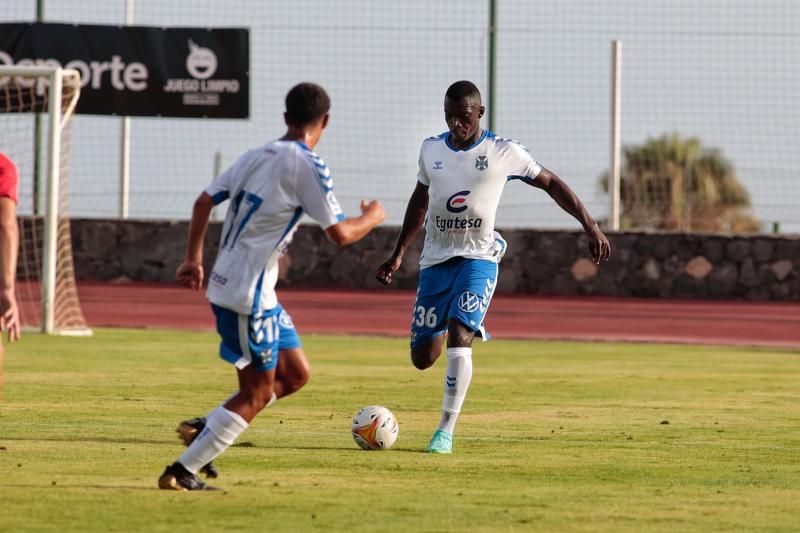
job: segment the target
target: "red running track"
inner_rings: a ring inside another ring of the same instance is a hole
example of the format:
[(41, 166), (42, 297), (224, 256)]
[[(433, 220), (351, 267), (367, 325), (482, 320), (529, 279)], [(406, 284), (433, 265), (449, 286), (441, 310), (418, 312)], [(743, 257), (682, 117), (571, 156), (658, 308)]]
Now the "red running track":
[[(486, 322), (487, 329), (496, 338), (521, 339), (549, 339), (591, 341), (631, 341), (781, 347), (800, 349), (800, 304), (626, 299), (612, 298), (575, 298), (510, 295), (495, 295)], [(292, 316), (300, 333), (363, 334), (408, 336), (414, 292), (388, 290), (360, 291), (283, 289), (278, 291), (280, 301)], [(214, 329), (213, 316), (203, 294), (167, 284), (121, 284), (81, 283), (78, 288), (85, 316), (90, 326), (173, 328), (184, 329)]]

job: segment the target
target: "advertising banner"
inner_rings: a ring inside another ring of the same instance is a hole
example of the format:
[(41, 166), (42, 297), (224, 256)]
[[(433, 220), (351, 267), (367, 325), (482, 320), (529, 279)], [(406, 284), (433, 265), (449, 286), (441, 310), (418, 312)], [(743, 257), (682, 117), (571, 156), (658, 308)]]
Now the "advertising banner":
[[(247, 118), (249, 114), (249, 30), (241, 28), (167, 28), (136, 26), (79, 25), (54, 23), (2, 23), (0, 27), (0, 66), (24, 65), (59, 66), (80, 71), (82, 87), (77, 112), (88, 114), (142, 116), (231, 118)], [(0, 78), (0, 87), (10, 81)]]

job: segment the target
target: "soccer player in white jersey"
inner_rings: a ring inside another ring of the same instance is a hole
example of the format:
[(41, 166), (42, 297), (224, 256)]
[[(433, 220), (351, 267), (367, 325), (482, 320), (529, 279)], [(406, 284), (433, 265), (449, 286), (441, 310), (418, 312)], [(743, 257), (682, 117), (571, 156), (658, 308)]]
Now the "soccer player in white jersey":
[(385, 215), (381, 203), (361, 201), (361, 216), (345, 218), (333, 192), (333, 181), (325, 164), (313, 151), (329, 121), (330, 100), (323, 88), (313, 83), (301, 83), (288, 91), (284, 116), (288, 131), (282, 138), (246, 152), (200, 194), (194, 205), (188, 238), (187, 255), (176, 274), (178, 282), (197, 291), (204, 285), (203, 244), (212, 207), (226, 199), (232, 200), (222, 230), (218, 254), (208, 281), (207, 296), (211, 303), (221, 340), (220, 356), (236, 368), (239, 390), (216, 408), (197, 426), (184, 453), (164, 471), (158, 482), (159, 488), (171, 490), (210, 490), (195, 474), (230, 446), (260, 411), (272, 402), (296, 391), (308, 381), (308, 363), (290, 317), (279, 303), (275, 292), (279, 257), (285, 252), (303, 214), (307, 214), (323, 227), (328, 238), (338, 245), (345, 245), (358, 241), (384, 220)]
[(425, 239), (420, 261), (420, 272), (411, 333), (411, 358), (416, 369), (427, 369), (439, 358), (446, 337), (447, 364), (441, 420), (426, 449), (433, 453), (451, 453), (453, 432), (472, 377), (472, 341), (476, 334), (487, 340), (483, 322), (496, 286), (499, 262), (505, 250), (505, 241), (494, 229), (495, 215), (506, 182), (517, 180), (546, 191), (558, 205), (581, 223), (589, 239), (590, 255), (596, 263), (609, 258), (610, 243), (572, 190), (558, 177), (535, 161), (526, 148), (513, 140), (500, 138), (479, 126), (485, 110), (477, 87), (469, 81), (459, 81), (449, 86), (444, 101), (445, 120), (450, 131), (424, 141), (420, 151), (418, 181), (409, 201), (396, 247), (391, 257), (377, 269), (376, 279), (388, 286), (391, 282), (393, 273), (400, 268), (404, 254), (420, 229), (425, 225)]

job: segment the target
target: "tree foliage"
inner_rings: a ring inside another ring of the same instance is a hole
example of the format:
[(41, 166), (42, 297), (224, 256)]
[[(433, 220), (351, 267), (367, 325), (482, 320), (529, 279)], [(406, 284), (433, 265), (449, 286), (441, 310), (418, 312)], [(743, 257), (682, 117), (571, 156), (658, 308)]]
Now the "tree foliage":
[[(621, 205), (621, 227), (627, 229), (648, 229), (720, 232), (751, 232), (759, 230), (759, 223), (751, 213), (749, 195), (739, 180), (732, 165), (719, 150), (704, 148), (698, 138), (683, 139), (676, 133), (649, 139), (642, 145), (624, 147), (620, 187)], [(608, 191), (608, 173), (601, 178), (604, 189)]]

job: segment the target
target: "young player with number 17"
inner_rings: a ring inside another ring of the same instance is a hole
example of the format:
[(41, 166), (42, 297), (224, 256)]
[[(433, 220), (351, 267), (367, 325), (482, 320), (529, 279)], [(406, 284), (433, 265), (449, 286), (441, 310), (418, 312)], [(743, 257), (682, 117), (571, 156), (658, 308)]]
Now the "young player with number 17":
[(359, 241), (385, 218), (383, 207), (376, 201), (362, 201), (360, 217), (345, 218), (333, 192), (333, 182), (327, 166), (313, 150), (328, 124), (330, 100), (323, 88), (313, 83), (301, 83), (290, 90), (286, 97), (286, 133), (282, 138), (246, 152), (202, 192), (195, 202), (189, 232), (186, 258), (177, 270), (178, 283), (199, 291), (205, 279), (202, 263), (204, 239), (212, 207), (229, 198), (231, 202), (222, 230), (218, 254), (209, 278), (207, 295), (212, 307), (221, 341), (220, 356), (235, 367), (239, 387), (235, 393), (205, 417), (182, 422), (178, 428), (188, 447), (180, 458), (165, 469), (158, 482), (160, 488), (170, 490), (207, 490), (211, 488), (195, 475), (202, 470), (210, 477), (217, 477), (211, 461), (226, 450), (266, 406), (302, 387), (308, 379), (308, 363), (290, 316), (279, 303), (275, 292), (279, 257), (285, 252), (303, 214), (307, 214), (323, 227), (327, 237), (339, 246)]

